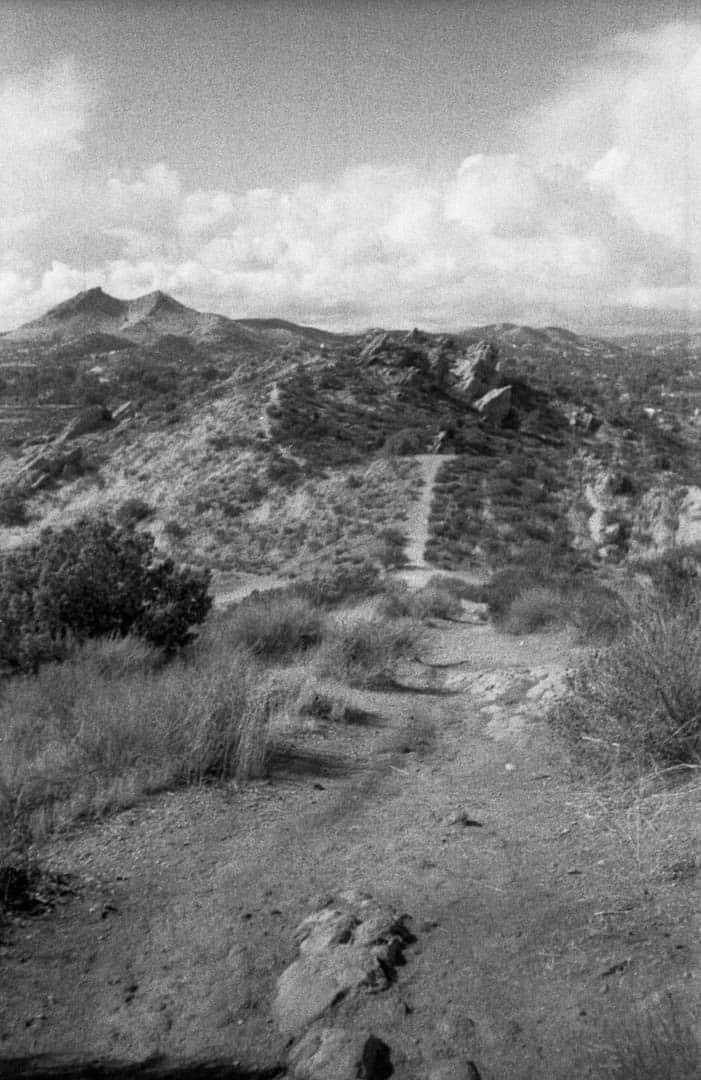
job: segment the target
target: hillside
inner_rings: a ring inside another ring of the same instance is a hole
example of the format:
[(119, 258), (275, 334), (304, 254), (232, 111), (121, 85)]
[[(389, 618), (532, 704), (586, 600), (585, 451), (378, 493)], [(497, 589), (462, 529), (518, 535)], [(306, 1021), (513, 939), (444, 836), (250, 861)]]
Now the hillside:
[[(693, 1080), (701, 1066), (698, 1041), (699, 759), (701, 472), (696, 359), (576, 335), (563, 329), (493, 325), (451, 335), (399, 330), (340, 336), (275, 320), (228, 320), (195, 312), (158, 293), (126, 303), (94, 289), (6, 338), (0, 350), (0, 546), (7, 553), (87, 515), (106, 515), (124, 530), (125, 551), (134, 550), (133, 528), (152, 533), (160, 554), (213, 571), (214, 606), (195, 623), (195, 639), (170, 652), (125, 619), (156, 605), (149, 588), (125, 589), (130, 577), (82, 543), (77, 574), (59, 536), (60, 589), (40, 565), (38, 597), (26, 597), (28, 554), (7, 563), (5, 635), (14, 624), (25, 651), (5, 649), (0, 717), (0, 1074), (38, 1080), (199, 1078), (329, 1080)], [(83, 616), (97, 581), (116, 582), (128, 636), (76, 642), (70, 612)], [(189, 600), (170, 591), (159, 610), (168, 627)]]
[(697, 368), (673, 350), (667, 358), (552, 327), (537, 329), (500, 324), (449, 335), (396, 331), (343, 337), (277, 320), (234, 320), (196, 312), (159, 292), (124, 302), (93, 288), (3, 338), (0, 350), (0, 437), (7, 451), (0, 473), (5, 494), (2, 543), (14, 545), (33, 535), (41, 524), (58, 524), (86, 512), (120, 513), (123, 506), (137, 499), (144, 524), (175, 556), (211, 565), (221, 574), (254, 573), (293, 575), (326, 565), (356, 565), (365, 558), (394, 560), (419, 484), (412, 454), (458, 454), (458, 463), (439, 478), (430, 536), (437, 565), (455, 569), (486, 568), (517, 554), (525, 542), (555, 543), (590, 557), (619, 558), (672, 542), (677, 529), (694, 536), (694, 497), (685, 505), (683, 488), (699, 483), (696, 401), (701, 401)]

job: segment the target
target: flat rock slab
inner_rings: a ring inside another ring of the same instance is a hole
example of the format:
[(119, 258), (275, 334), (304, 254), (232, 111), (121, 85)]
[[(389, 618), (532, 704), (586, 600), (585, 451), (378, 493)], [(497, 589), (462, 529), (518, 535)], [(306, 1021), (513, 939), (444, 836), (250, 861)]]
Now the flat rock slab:
[(404, 962), (403, 950), (414, 938), (407, 926), (408, 916), (400, 916), (369, 897), (350, 893), (341, 896), (304, 920), (294, 933), (299, 945), (299, 957), (279, 976), (273, 1010), (280, 1031), (290, 1039), (297, 1038), (338, 1001), (359, 988), (374, 992), (384, 990), (393, 980), (396, 967)]

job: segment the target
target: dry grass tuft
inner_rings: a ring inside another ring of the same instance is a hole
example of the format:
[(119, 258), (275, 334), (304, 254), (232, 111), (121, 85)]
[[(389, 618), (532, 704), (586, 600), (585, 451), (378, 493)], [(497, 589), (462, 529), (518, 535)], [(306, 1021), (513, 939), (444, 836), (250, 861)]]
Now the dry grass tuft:
[(397, 660), (411, 652), (415, 648), (417, 639), (416, 629), (409, 621), (401, 620), (392, 625), (379, 618), (350, 620), (334, 618), (329, 620), (318, 658), (318, 670), (320, 675), (326, 675), (341, 679), (352, 686), (379, 689), (393, 684), (393, 670)]
[(632, 606), (630, 627), (605, 651), (596, 653), (571, 677), (568, 691), (553, 712), (554, 723), (573, 741), (585, 745), (608, 766), (614, 764), (640, 775), (657, 768), (701, 764), (701, 606), (694, 603), (675, 609), (658, 598), (640, 595)]

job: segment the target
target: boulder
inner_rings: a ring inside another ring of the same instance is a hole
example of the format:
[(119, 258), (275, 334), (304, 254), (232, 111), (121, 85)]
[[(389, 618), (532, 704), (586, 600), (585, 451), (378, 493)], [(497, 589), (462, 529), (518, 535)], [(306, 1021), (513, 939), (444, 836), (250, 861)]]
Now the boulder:
[(337, 1026), (331, 1027), (316, 1023), (306, 1033), (290, 1050), (287, 1063), (294, 1080), (328, 1080), (332, 1077), (336, 1080), (357, 1080), (363, 1045), (362, 1034)]
[(112, 417), (108, 409), (100, 405), (93, 405), (81, 410), (67, 426), (57, 442), (65, 442), (100, 429), (110, 422)]
[(375, 992), (386, 988), (391, 983), (396, 966), (403, 963), (403, 949), (414, 939), (406, 925), (406, 916), (399, 917), (370, 898), (350, 894), (342, 894), (337, 901), (312, 914), (300, 924), (295, 935), (299, 944), (299, 956), (278, 978), (273, 1010), (280, 1031), (288, 1038), (297, 1038), (325, 1014), (337, 1000), (362, 987)]
[(453, 366), (453, 372), (455, 383), (455, 389), (465, 397), (469, 403), (484, 395), (498, 384), (498, 370), (499, 352), (497, 347), (491, 342), (481, 341), (469, 348), (463, 356), (456, 359)]
[(127, 418), (132, 416), (134, 412), (134, 407), (132, 401), (127, 401), (114, 410), (112, 414), (112, 421), (116, 424)]
[(494, 424), (501, 424), (512, 409), (512, 397), (511, 386), (505, 387), (492, 389), (474, 403), (474, 409), (487, 420)]
[(368, 362), (373, 359), (386, 347), (390, 340), (390, 333), (383, 331), (372, 337), (370, 341), (364, 346), (360, 353), (359, 360)]
[(29, 488), (30, 493), (35, 493), (49, 486), (52, 482), (52, 476), (47, 473), (40, 473), (38, 477), (30, 483)]

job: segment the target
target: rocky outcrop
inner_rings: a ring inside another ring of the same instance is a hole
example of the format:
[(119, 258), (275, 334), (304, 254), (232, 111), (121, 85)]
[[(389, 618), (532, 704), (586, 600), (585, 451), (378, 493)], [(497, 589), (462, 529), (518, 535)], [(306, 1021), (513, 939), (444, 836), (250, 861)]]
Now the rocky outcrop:
[(499, 350), (493, 343), (481, 341), (468, 349), (464, 355), (456, 360), (453, 366), (453, 380), (455, 389), (469, 405), (486, 394), (498, 385), (498, 372)]
[(299, 1034), (324, 1013), (337, 998), (361, 987), (376, 991), (389, 986), (396, 965), (403, 963), (403, 949), (413, 938), (406, 925), (406, 917), (398, 917), (368, 897), (359, 897), (352, 893), (342, 895), (338, 901), (311, 915), (300, 924), (295, 933), (299, 948), (299, 956), (278, 979), (274, 1010), (280, 1031), (289, 1036)]
[(384, 350), (391, 340), (389, 332), (380, 332), (373, 335), (366, 345), (361, 350), (359, 358), (362, 361), (367, 362), (377, 357)]
[(494, 388), (474, 402), (474, 409), (486, 420), (495, 425), (499, 425), (505, 420), (512, 408), (512, 391), (510, 385), (499, 388)]
[(101, 405), (92, 405), (81, 410), (66, 427), (57, 442), (64, 442), (101, 429), (111, 422), (112, 416), (109, 410)]
[(112, 414), (112, 422), (116, 425), (133, 416), (134, 414), (134, 406), (131, 401), (127, 401), (115, 409)]
[(58, 478), (69, 480), (81, 475), (84, 470), (83, 452), (82, 447), (78, 446), (66, 449), (59, 445), (46, 447), (38, 453), (32, 456), (21, 466), (19, 475), (24, 478), (26, 485), (30, 491), (37, 491), (47, 486), (54, 480)]
[(279, 1030), (291, 1043), (288, 1063), (296, 1080), (355, 1080), (359, 1075), (378, 1080), (391, 1075), (389, 1064), (389, 1048), (376, 1036), (365, 1037), (338, 1014), (338, 1005), (342, 1000), (347, 1011), (358, 994), (378, 993), (388, 988), (394, 979), (396, 968), (404, 962), (404, 950), (414, 939), (407, 926), (408, 917), (397, 915), (365, 894), (345, 893), (308, 917), (297, 927), (298, 956), (278, 979), (273, 1011)]

